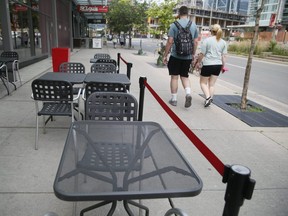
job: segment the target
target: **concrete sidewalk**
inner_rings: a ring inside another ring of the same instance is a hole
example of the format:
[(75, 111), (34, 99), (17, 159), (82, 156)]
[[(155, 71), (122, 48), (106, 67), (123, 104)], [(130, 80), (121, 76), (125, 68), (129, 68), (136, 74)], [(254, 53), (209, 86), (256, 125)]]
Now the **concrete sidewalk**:
[[(49, 58), (20, 70), (24, 85), (15, 90), (10, 96), (0, 95), (0, 149), (0, 216), (42, 216), (49, 212), (54, 212), (61, 216), (73, 216), (73, 203), (60, 200), (53, 193), (53, 183), (70, 123), (70, 118), (58, 117), (55, 122), (48, 122), (46, 135), (40, 129), (39, 144), (39, 150), (34, 151), (35, 121), (35, 107), (34, 102), (31, 98), (31, 81), (47, 71), (52, 71), (52, 60)], [(214, 105), (205, 109), (203, 103), (202, 92), (199, 85), (199, 77), (191, 75), (193, 101), (190, 108), (184, 108), (184, 91), (179, 81), (178, 107), (170, 107), (187, 125), (218, 157), (225, 164), (239, 164), (249, 167), (252, 172), (251, 177), (256, 180), (256, 187), (251, 201), (246, 199), (240, 211), (239, 216), (288, 216), (287, 202), (288, 198), (288, 128), (253, 128)], [(182, 209), (189, 215), (211, 216), (222, 215), (226, 185), (222, 183), (222, 177), (181, 131), (160, 106), (146, 88), (143, 120), (155, 121), (161, 124), (202, 179), (204, 187), (201, 193), (197, 197), (172, 199), (177, 207)], [(101, 49), (88, 49), (74, 50), (71, 54), (71, 61), (84, 63), (87, 73), (91, 70), (89, 60), (98, 52), (108, 53), (116, 60), (118, 51), (127, 62), (133, 63), (131, 78), (131, 93), (138, 98), (139, 94), (139, 76), (145, 76), (149, 84), (165, 102), (170, 99), (169, 80), (167, 68), (160, 68), (155, 65), (157, 56), (148, 52), (144, 56), (137, 55), (137, 49), (132, 50), (123, 48), (113, 49), (112, 44), (108, 43), (108, 47)], [(249, 99), (262, 105), (288, 116), (288, 106), (249, 91)], [(154, 200), (142, 200), (143, 204), (149, 207), (151, 216), (162, 216), (170, 207), (167, 199), (158, 199)], [(216, 86), (216, 94), (241, 94), (241, 89), (222, 81), (221, 76)], [(109, 207), (105, 207), (98, 210), (90, 212), (84, 215), (104, 215)], [(123, 206), (119, 201), (114, 216), (128, 215), (124, 212)], [(76, 206), (77, 216), (81, 209), (92, 204), (87, 202), (79, 202)], [(126, 73), (126, 65), (122, 62), (120, 68), (120, 73)]]

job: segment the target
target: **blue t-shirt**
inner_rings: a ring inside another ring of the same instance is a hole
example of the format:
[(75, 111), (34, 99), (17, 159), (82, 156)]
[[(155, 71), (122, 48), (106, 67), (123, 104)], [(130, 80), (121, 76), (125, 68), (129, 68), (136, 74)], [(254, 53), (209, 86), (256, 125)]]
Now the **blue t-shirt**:
[[(192, 54), (190, 55), (185, 56), (181, 56), (177, 55), (176, 50), (176, 46), (174, 41), (172, 48), (171, 55), (176, 58), (187, 60), (192, 59)], [(175, 41), (178, 33), (178, 29), (176, 25), (173, 22), (170, 26), (170, 28), (168, 34), (169, 37), (173, 37)], [(196, 24), (193, 21), (190, 27), (190, 28), (190, 29), (192, 36), (194, 40), (198, 38), (198, 33)], [(185, 28), (187, 25), (190, 19), (184, 18), (176, 20), (180, 23), (181, 26)]]

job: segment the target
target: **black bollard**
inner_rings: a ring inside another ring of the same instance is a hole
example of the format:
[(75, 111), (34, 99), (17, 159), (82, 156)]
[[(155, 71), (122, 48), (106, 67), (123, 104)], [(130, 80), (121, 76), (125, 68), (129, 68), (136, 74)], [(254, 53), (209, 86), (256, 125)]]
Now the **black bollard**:
[(223, 216), (238, 216), (240, 208), (243, 204), (244, 203), (244, 199), (251, 199), (256, 182), (255, 180), (249, 178), (251, 173), (250, 169), (244, 166), (240, 165), (231, 165), (233, 166), (226, 165), (225, 168), (222, 182), (227, 184), (225, 196), (225, 204), (223, 214)]

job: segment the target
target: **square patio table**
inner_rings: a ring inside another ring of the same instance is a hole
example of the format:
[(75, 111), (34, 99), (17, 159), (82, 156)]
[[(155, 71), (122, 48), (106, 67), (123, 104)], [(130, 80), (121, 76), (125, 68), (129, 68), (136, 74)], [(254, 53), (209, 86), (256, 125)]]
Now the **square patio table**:
[(148, 208), (132, 201), (134, 199), (148, 199), (182, 197), (190, 197), (198, 195), (201, 191), (202, 187), (202, 181), (161, 126), (157, 123), (153, 122), (136, 121), (132, 122), (122, 121), (78, 121), (71, 124), (64, 148), (54, 183), (54, 193), (59, 199), (67, 201), (103, 201), (103, 202), (82, 210), (80, 216), (85, 212), (111, 202), (112, 206), (108, 215), (112, 215), (116, 207), (117, 200), (122, 200), (125, 208), (127, 212), (132, 212), (127, 204), (132, 204), (144, 209)]
[(83, 83), (86, 76), (86, 74), (80, 73), (75, 73), (57, 72), (48, 72), (36, 79), (44, 80), (61, 81), (67, 81), (71, 83), (72, 84), (81, 84)]
[(85, 78), (84, 82), (86, 83), (90, 82), (107, 83), (119, 83), (123, 84), (127, 86), (129, 86), (131, 83), (129, 79), (126, 74), (108, 73), (88, 73)]

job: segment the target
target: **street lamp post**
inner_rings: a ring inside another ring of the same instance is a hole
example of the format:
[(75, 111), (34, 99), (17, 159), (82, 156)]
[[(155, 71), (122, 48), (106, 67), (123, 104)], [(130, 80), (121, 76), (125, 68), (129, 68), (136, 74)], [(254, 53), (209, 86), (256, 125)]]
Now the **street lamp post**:
[(210, 6), (211, 7), (210, 10), (210, 14), (209, 27), (211, 27), (212, 21), (212, 13), (214, 2), (214, 0), (213, 0)]

